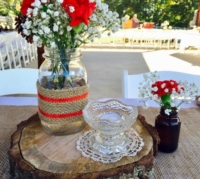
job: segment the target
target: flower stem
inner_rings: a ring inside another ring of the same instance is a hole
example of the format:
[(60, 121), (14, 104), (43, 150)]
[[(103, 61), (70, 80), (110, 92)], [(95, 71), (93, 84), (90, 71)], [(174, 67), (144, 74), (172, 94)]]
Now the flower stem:
[[(58, 49), (60, 57), (60, 60), (63, 71), (64, 78), (61, 80), (63, 80), (61, 84), (62, 84), (61, 88), (65, 87), (64, 86), (64, 82), (66, 78), (67, 79), (71, 87), (73, 87), (73, 84), (71, 78), (69, 74), (69, 66), (70, 56), (67, 54), (66, 49), (65, 47), (61, 45), (57, 40), (56, 42)], [(70, 49), (69, 53), (70, 55), (71, 51)]]

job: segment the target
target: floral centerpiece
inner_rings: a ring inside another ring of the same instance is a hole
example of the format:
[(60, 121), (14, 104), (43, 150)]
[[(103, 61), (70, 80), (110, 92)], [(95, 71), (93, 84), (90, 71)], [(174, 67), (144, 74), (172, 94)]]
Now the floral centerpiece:
[[(108, 5), (100, 1), (102, 0), (22, 0), (20, 11), (16, 20), (16, 27), (21, 34), (30, 42), (36, 43), (38, 47), (44, 46), (49, 52), (53, 52), (48, 56), (55, 58), (55, 52), (59, 54), (60, 58), (60, 63), (54, 63), (52, 68), (54, 74), (57, 74), (62, 69), (64, 78), (56, 78), (59, 82), (58, 84), (63, 84), (62, 80), (64, 79), (68, 81), (70, 87), (74, 87), (69, 73), (69, 65), (65, 60), (69, 58), (69, 54), (79, 47), (83, 44), (87, 43), (94, 40), (94, 38), (101, 38), (101, 34), (106, 31), (108, 31), (108, 34), (113, 33), (119, 30), (122, 26), (122, 20), (125, 21), (125, 18), (120, 19), (118, 13), (110, 11)], [(51, 75), (52, 79), (49, 78), (48, 80), (53, 80), (53, 75)], [(61, 85), (57, 89), (63, 88)]]
[(150, 75), (148, 75), (144, 74), (144, 81), (140, 83), (139, 92), (139, 96), (144, 103), (144, 107), (148, 107), (148, 105), (147, 101), (149, 100), (153, 100), (159, 104), (162, 109), (164, 109), (165, 114), (169, 115), (172, 111), (176, 111), (177, 113), (180, 108), (181, 104), (186, 103), (190, 103), (190, 102), (195, 100), (196, 96), (199, 94), (199, 90), (197, 86), (193, 83), (191, 83), (180, 81), (178, 82), (174, 80), (162, 80), (164, 81), (159, 80), (159, 76), (156, 72), (154, 73), (150, 73)]
[(107, 4), (101, 3), (100, 0), (93, 1), (95, 0), (23, 0), (21, 7), (21, 14), (26, 17), (24, 23), (20, 23), (23, 29), (22, 33), (27, 36), (33, 35), (33, 41), (37, 43), (39, 47), (43, 44), (48, 47), (69, 48), (74, 48), (78, 47), (82, 44), (87, 42), (88, 40), (92, 41), (95, 36), (101, 37), (102, 32), (99, 27), (103, 28), (103, 31), (108, 30), (114, 32), (118, 31), (121, 26), (121, 22), (118, 13), (110, 11)]
[(199, 90), (197, 86), (193, 83), (188, 83), (187, 81), (183, 82), (184, 81), (166, 80), (160, 81), (159, 76), (156, 72), (154, 73), (150, 73), (150, 75), (144, 75), (144, 81), (140, 83), (139, 91), (140, 97), (141, 97), (145, 107), (147, 107), (147, 100), (153, 100), (159, 104), (161, 108), (160, 109), (160, 114), (158, 114), (155, 120), (155, 127), (158, 132), (160, 138), (160, 142), (158, 146), (159, 151), (163, 152), (168, 153), (174, 152), (178, 147), (179, 136), (180, 132), (181, 125), (181, 121), (178, 115), (178, 112), (182, 103), (189, 103), (194, 100), (195, 100), (197, 95), (199, 94)]
[(120, 19), (118, 13), (110, 11), (107, 4), (102, 3), (100, 0), (22, 0), (20, 11), (16, 20), (17, 21), (16, 25), (18, 32), (30, 42), (36, 43), (38, 47), (44, 46), (46, 50), (44, 54), (45, 60), (40, 68), (39, 79), (37, 83), (38, 95), (38, 112), (43, 129), (48, 133), (55, 135), (63, 135), (75, 133), (80, 131), (85, 127), (85, 122), (82, 115), (82, 111), (86, 105), (88, 101), (89, 85), (86, 78), (85, 68), (80, 59), (81, 55), (79, 50), (77, 48), (86, 43), (93, 40), (96, 37), (100, 38), (103, 32), (113, 33), (122, 28)]

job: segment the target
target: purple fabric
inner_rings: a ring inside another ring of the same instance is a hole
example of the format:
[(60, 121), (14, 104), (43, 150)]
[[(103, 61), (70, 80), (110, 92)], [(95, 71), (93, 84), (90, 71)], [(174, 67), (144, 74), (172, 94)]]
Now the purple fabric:
[(9, 106), (37, 106), (38, 104), (37, 97), (11, 97), (5, 96), (7, 97), (0, 97), (0, 105)]
[[(1, 97), (0, 98), (0, 105), (9, 106), (37, 106), (38, 104), (38, 102), (37, 97), (21, 97), (3, 96)], [(139, 102), (139, 99), (130, 99), (120, 98), (116, 98), (116, 99), (121, 101), (121, 102), (126, 104), (138, 106), (142, 106), (143, 104)], [(196, 102), (192, 102), (191, 104), (183, 104), (182, 103), (181, 108), (188, 108), (195, 107), (199, 107)], [(149, 101), (148, 105), (150, 106), (148, 107), (159, 107), (159, 105), (153, 101)], [(103, 101), (111, 99), (112, 98), (101, 98), (103, 99), (99, 99), (99, 101)]]

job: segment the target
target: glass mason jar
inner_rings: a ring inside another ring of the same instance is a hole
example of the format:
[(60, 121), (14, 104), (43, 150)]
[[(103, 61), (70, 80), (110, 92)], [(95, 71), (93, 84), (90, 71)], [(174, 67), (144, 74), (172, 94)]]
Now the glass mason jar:
[(84, 85), (87, 84), (87, 72), (85, 68), (85, 67), (80, 60), (82, 56), (80, 49), (66, 49), (62, 51), (62, 50), (55, 49), (45, 48), (45, 52), (43, 55), (45, 59), (45, 60), (41, 65), (39, 71), (39, 82), (42, 87), (49, 89), (55, 89), (71, 88)]
[(158, 132), (160, 138), (160, 142), (158, 145), (158, 150), (165, 153), (169, 153), (173, 152), (178, 148), (179, 136), (180, 132), (181, 122), (176, 111), (172, 111), (170, 114), (170, 115), (165, 114), (164, 110), (165, 109), (161, 108), (160, 113), (156, 118), (155, 123), (155, 127)]
[(45, 49), (45, 55), (44, 53), (45, 61), (41, 65), (39, 71), (39, 79), (37, 83), (38, 95), (38, 113), (43, 129), (48, 133), (54, 135), (66, 135), (79, 132), (85, 127), (85, 122), (83, 117), (82, 112), (88, 101), (89, 86), (87, 82), (87, 74), (86, 70), (84, 66), (80, 60), (81, 54), (79, 49), (72, 49), (60, 51), (53, 49)]

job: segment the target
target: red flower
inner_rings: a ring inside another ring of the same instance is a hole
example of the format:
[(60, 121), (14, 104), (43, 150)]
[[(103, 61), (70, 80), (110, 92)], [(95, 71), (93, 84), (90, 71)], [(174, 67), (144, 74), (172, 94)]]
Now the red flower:
[(179, 90), (179, 83), (175, 82), (177, 81), (171, 80), (166, 80), (162, 81), (156, 81), (153, 85), (152, 83), (152, 88), (157, 88), (156, 92), (154, 89), (152, 92), (155, 96), (156, 93), (158, 96), (158, 97), (162, 97), (164, 95), (168, 94), (172, 94), (173, 91), (177, 91), (175, 92), (180, 93), (180, 89), (183, 90), (185, 89), (182, 86)]
[(31, 4), (36, 0), (23, 0), (22, 4), (21, 2), (21, 7), (20, 12), (25, 16), (26, 16), (28, 8), (31, 8)]
[(71, 18), (70, 26), (72, 26), (73, 27), (78, 25), (83, 22), (83, 24), (84, 22), (87, 26), (89, 21), (88, 19), (92, 14), (95, 9), (96, 2), (91, 2), (90, 4), (89, 0), (64, 0), (62, 4), (62, 5), (65, 10), (69, 15)]

